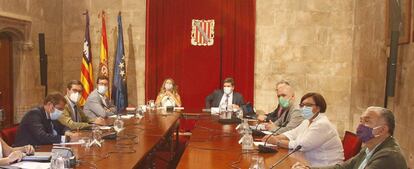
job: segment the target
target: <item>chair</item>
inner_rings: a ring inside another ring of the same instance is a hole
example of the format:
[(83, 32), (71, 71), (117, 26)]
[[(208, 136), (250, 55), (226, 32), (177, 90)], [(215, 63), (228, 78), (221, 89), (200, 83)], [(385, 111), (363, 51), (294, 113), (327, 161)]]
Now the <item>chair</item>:
[(342, 141), (343, 146), (344, 150), (344, 161), (345, 161), (351, 158), (357, 154), (358, 154), (361, 148), (361, 144), (362, 144), (361, 140), (357, 137), (357, 135), (349, 131), (347, 131), (346, 130), (345, 135)]
[(14, 143), (17, 131), (18, 125), (17, 123), (15, 126), (14, 124), (14, 126), (2, 129), (0, 133), (2, 138), (8, 145), (12, 146)]

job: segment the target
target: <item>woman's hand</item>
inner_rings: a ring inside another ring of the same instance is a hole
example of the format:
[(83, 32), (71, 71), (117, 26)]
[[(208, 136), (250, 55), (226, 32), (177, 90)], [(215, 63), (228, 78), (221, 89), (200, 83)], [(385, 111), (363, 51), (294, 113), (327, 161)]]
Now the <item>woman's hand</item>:
[(23, 157), (24, 154), (20, 151), (13, 151), (7, 158), (7, 162), (10, 164), (16, 161), (19, 162), (20, 162)]
[(31, 145), (27, 145), (23, 147), (23, 152), (27, 154), (26, 155), (34, 154), (35, 150), (33, 146)]

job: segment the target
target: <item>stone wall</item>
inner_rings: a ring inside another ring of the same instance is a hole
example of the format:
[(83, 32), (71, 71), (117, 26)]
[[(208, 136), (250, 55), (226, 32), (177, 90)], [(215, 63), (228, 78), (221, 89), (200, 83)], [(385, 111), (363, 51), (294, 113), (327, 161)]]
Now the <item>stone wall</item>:
[[(62, 35), (62, 25), (61, 21), (62, 17), (62, 3), (60, 0), (48, 1), (13, 0), (12, 0), (0, 0), (0, 16), (12, 18), (14, 20), (27, 20), (31, 25), (28, 33), (31, 38), (32, 45), (29, 45), (23, 48), (15, 48), (14, 53), (19, 52), (23, 52), (16, 57), (15, 55), (14, 62), (14, 95), (15, 99), (14, 103), (15, 117), (15, 122), (19, 122), (25, 112), (35, 106), (41, 104), (44, 96), (44, 89), (40, 84), (38, 38), (38, 33), (45, 33), (46, 53), (48, 56), (48, 83), (49, 91), (53, 91), (60, 90), (62, 85), (62, 72), (58, 70), (62, 67), (62, 57), (61, 53), (62, 49), (62, 43), (61, 39)], [(6, 33), (11, 33), (13, 37), (19, 37), (10, 32)], [(16, 41), (23, 40), (16, 38), (12, 41)], [(10, 30), (14, 30), (13, 26)]]
[(119, 11), (122, 11), (123, 36), (124, 38), (125, 54), (127, 66), (128, 95), (130, 104), (135, 105), (144, 103), (145, 89), (145, 27), (146, 5), (145, 0), (106, 0), (101, 3), (96, 3), (92, 0), (63, 0), (63, 14), (63, 26), (62, 39), (64, 47), (63, 50), (63, 83), (73, 79), (80, 79), (80, 74), (81, 60), (85, 30), (85, 16), (83, 14), (88, 8), (90, 16), (90, 34), (92, 50), (94, 79), (97, 77), (100, 51), (101, 25), (102, 23), (99, 14), (103, 9), (106, 14), (106, 24), (108, 43), (108, 53), (110, 74), (112, 74), (113, 67), (113, 63), (115, 56), (117, 40), (117, 16)]
[(287, 80), (292, 84), (296, 91), (296, 106), (304, 94), (311, 91), (320, 93), (326, 98), (328, 106), (327, 113), (330, 120), (334, 122), (341, 134), (346, 129), (350, 128), (351, 83), (352, 63), (353, 33), (354, 11), (354, 0), (336, 0), (332, 1), (310, 0), (306, 1), (298, 0), (257, 0), (256, 47), (255, 84), (255, 104), (256, 108), (268, 112), (273, 110), (277, 104), (275, 89), (276, 82), (283, 79)]

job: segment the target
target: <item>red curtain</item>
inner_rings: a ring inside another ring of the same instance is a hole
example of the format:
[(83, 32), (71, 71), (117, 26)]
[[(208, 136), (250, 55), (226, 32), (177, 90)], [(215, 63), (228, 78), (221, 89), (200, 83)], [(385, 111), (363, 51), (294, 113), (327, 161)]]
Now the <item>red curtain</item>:
[[(204, 103), (205, 97), (215, 89), (222, 88), (222, 82), (225, 77), (234, 77), (236, 84), (236, 91), (241, 92), (246, 101), (253, 102), (254, 78), (254, 56), (255, 22), (255, 0), (147, 0), (146, 39), (146, 100), (155, 99), (164, 79), (170, 77), (174, 79), (179, 87), (179, 92), (182, 98), (183, 106), (187, 109), (195, 110), (204, 107)], [(190, 44), (191, 34), (191, 25), (192, 19), (215, 20), (215, 30), (214, 44), (211, 46), (194, 46)]]

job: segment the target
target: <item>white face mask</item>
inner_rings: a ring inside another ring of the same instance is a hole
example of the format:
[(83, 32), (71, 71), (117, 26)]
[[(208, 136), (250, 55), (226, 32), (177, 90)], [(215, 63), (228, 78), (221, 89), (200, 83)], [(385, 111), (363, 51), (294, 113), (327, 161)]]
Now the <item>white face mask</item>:
[(98, 85), (98, 92), (103, 95), (104, 94), (105, 94), (108, 88), (107, 87), (107, 86), (102, 85)]
[(80, 97), (80, 93), (78, 92), (74, 92), (70, 94), (69, 98), (72, 102), (77, 103), (79, 101)]
[(170, 83), (166, 83), (165, 86), (166, 91), (167, 90), (171, 90), (173, 87), (174, 86)]
[(232, 92), (232, 88), (230, 87), (224, 87), (223, 89), (225, 94), (231, 94)]

